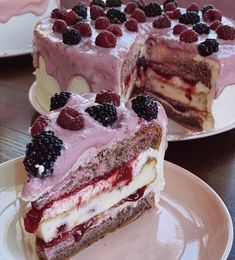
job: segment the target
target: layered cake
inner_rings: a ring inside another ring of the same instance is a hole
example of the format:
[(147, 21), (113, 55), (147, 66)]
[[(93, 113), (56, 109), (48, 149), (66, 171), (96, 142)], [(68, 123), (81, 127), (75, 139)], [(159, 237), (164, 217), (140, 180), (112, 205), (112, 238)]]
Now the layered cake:
[(31, 204), (30, 208), (24, 219), (25, 230), (36, 235), (36, 250), (39, 256), (45, 259), (62, 259), (67, 256), (71, 255), (88, 246), (108, 233), (135, 219), (142, 213), (158, 203), (160, 190), (164, 187), (163, 164), (166, 143), (167, 119), (164, 109), (152, 96), (140, 95), (124, 103), (115, 92), (107, 91), (102, 91), (97, 94), (85, 94), (81, 96), (67, 92), (58, 93), (52, 98), (51, 107), (51, 112), (45, 116), (40, 116), (34, 123), (31, 129), (32, 141), (28, 144), (24, 161), (25, 168), (28, 174), (28, 179), (23, 188), (23, 199)]
[(155, 96), (163, 105), (170, 117), (187, 127), (194, 130), (212, 129), (214, 125), (213, 116), (211, 112), (213, 100), (218, 97), (224, 88), (234, 82), (235, 36), (234, 21), (224, 17), (213, 5), (205, 5), (201, 10), (197, 4), (192, 4), (186, 9), (178, 8), (176, 1), (170, 0), (165, 1), (162, 6), (155, 3), (149, 3), (145, 5), (137, 0), (124, 4), (119, 0), (110, 0), (105, 3), (101, 0), (93, 0), (89, 6), (81, 3), (69, 10), (57, 9), (53, 11), (50, 18), (45, 19), (37, 24), (34, 34), (34, 65), (36, 69), (36, 95), (39, 105), (48, 112), (50, 98), (58, 91), (69, 91), (81, 93), (90, 91), (97, 92), (102, 89), (107, 89), (116, 91), (125, 99), (142, 92)]

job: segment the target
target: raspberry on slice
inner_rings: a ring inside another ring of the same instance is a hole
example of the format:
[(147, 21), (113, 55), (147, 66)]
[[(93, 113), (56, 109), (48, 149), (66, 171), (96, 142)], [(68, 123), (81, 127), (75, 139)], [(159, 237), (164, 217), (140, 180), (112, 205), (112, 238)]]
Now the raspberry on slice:
[(226, 25), (223, 25), (219, 26), (216, 30), (216, 32), (218, 36), (218, 38), (225, 40), (234, 40), (235, 38), (235, 30), (232, 26)]
[(176, 10), (172, 11), (167, 11), (166, 13), (170, 19), (179, 19), (180, 15), (181, 17), (181, 13), (180, 9), (177, 8)]
[(109, 7), (120, 7), (122, 5), (122, 1), (120, 0), (106, 0), (106, 6)]
[(215, 20), (217, 21), (215, 21), (210, 25), (210, 29), (212, 30), (216, 30), (218, 27), (222, 25), (221, 21)]
[(203, 16), (206, 12), (207, 11), (211, 9), (214, 9), (214, 6), (210, 4), (208, 4), (204, 6), (201, 11), (202, 13)]
[(105, 13), (103, 8), (99, 6), (93, 5), (92, 5), (90, 9), (90, 15), (92, 20), (96, 20), (98, 17), (105, 16)]
[(137, 4), (134, 2), (129, 2), (126, 6), (124, 10), (124, 12), (128, 14), (132, 14), (134, 11), (134, 10), (138, 8)]
[(210, 27), (203, 23), (197, 23), (197, 24), (193, 26), (193, 30), (197, 32), (199, 34), (209, 34), (210, 32)]
[(167, 3), (164, 8), (164, 12), (171, 11), (172, 11), (176, 10), (176, 6), (172, 1), (171, 3)]
[(108, 103), (115, 106), (119, 106), (120, 104), (120, 97), (116, 92), (108, 90), (105, 90), (98, 92), (96, 96), (95, 101), (96, 103), (105, 104), (103, 103)]
[(132, 13), (131, 18), (138, 20), (136, 21), (141, 23), (146, 22), (146, 17), (144, 12), (140, 9), (137, 9)]
[(87, 17), (87, 6), (83, 3), (79, 3), (79, 4), (74, 6), (72, 9), (77, 15), (83, 17), (85, 20)]
[(162, 14), (161, 16), (157, 17), (155, 21), (153, 23), (153, 27), (160, 29), (165, 28), (167, 28), (171, 26), (171, 22), (169, 18), (166, 14)]
[(122, 12), (119, 10), (112, 8), (108, 10), (106, 16), (107, 16), (111, 23), (116, 24), (122, 24), (127, 20), (126, 15), (124, 12)]
[(67, 24), (69, 26), (74, 25), (76, 22), (77, 17), (78, 19), (78, 15), (73, 11), (69, 11), (65, 16), (64, 20)]
[(100, 30), (105, 29), (110, 25), (110, 22), (108, 18), (106, 17), (100, 17), (96, 19), (95, 24), (95, 28), (97, 29), (102, 29)]
[(60, 108), (66, 105), (66, 104), (71, 96), (71, 93), (69, 92), (60, 92), (58, 93), (57, 93), (52, 97), (51, 98), (50, 111)]
[(216, 9), (209, 9), (208, 12), (207, 10), (203, 16), (203, 19), (208, 22), (212, 22), (216, 20), (221, 21), (222, 19), (222, 15), (220, 11)]
[(185, 29), (187, 30), (182, 31), (180, 35), (180, 41), (182, 41), (186, 43), (190, 43), (198, 41), (198, 34), (194, 31), (190, 29)]
[(136, 20), (132, 18), (130, 19), (126, 22), (124, 23), (126, 24), (124, 24), (127, 30), (131, 32), (137, 32), (138, 30), (138, 24)]
[(185, 24), (195, 24), (199, 22), (200, 20), (200, 16), (195, 12), (189, 12), (191, 11), (187, 12), (183, 14), (179, 17), (179, 22)]
[(132, 108), (134, 111), (138, 116), (138, 117), (143, 118), (147, 121), (150, 121), (157, 118), (158, 116), (158, 104), (155, 98), (149, 95), (140, 95), (132, 99)]
[(72, 108), (68, 107), (66, 107), (61, 110), (59, 115), (57, 119), (57, 124), (61, 127), (65, 129), (72, 130), (78, 130), (84, 128), (84, 120), (83, 115), (76, 110)]
[(59, 33), (63, 33), (67, 28), (67, 23), (66, 25), (65, 21), (61, 20), (56, 20), (54, 23), (52, 28), (53, 32)]
[(160, 5), (156, 3), (148, 3), (148, 4), (144, 6), (144, 11), (146, 16), (149, 17), (155, 17), (162, 14), (162, 9)]
[(62, 37), (63, 35), (63, 43), (70, 45), (77, 45), (81, 40), (81, 35), (79, 31), (75, 29), (71, 28), (72, 29), (67, 29), (63, 32)]
[(173, 34), (176, 35), (180, 34), (181, 32), (187, 29), (187, 26), (186, 26), (182, 24), (178, 24), (174, 26), (173, 30)]
[(80, 33), (82, 37), (90, 37), (92, 35), (92, 31), (90, 25), (88, 23), (84, 22), (80, 22), (74, 25), (74, 29), (79, 30)]
[(190, 11), (197, 12), (198, 14), (199, 10), (199, 5), (197, 3), (193, 3), (187, 7), (187, 11)]
[(31, 131), (31, 136), (34, 137), (38, 134), (39, 134), (44, 131), (44, 128), (48, 125), (49, 121), (49, 120), (46, 116), (42, 116), (42, 115), (38, 117), (34, 122), (31, 128), (30, 133)]
[(53, 9), (51, 13), (51, 18), (56, 19), (62, 19), (62, 21), (67, 13), (67, 10), (64, 8), (55, 8), (57, 9)]
[(107, 29), (107, 31), (109, 31), (115, 35), (117, 37), (121, 37), (122, 35), (122, 31), (120, 27), (121, 26), (119, 26), (115, 24), (110, 24)]
[(106, 7), (106, 5), (104, 1), (102, 0), (92, 0), (90, 4), (90, 7), (94, 5), (97, 6), (102, 7), (104, 10)]
[(103, 31), (99, 33), (96, 38), (95, 43), (97, 46), (105, 48), (114, 48), (116, 45), (116, 37), (111, 32), (107, 31)]

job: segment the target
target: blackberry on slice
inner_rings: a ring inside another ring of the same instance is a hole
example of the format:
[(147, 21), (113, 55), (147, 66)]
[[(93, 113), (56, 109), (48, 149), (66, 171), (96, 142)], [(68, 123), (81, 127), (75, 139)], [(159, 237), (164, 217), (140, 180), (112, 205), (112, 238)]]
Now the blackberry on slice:
[(210, 46), (213, 50), (213, 52), (218, 52), (219, 48), (219, 43), (215, 40), (217, 39), (208, 39), (210, 38), (207, 39), (204, 41), (206, 45)]
[(117, 113), (116, 109), (113, 105), (105, 103), (106, 104), (102, 104), (89, 107), (85, 110), (87, 113), (97, 121), (106, 127), (109, 126), (113, 125), (117, 119)]
[(148, 17), (155, 17), (162, 14), (162, 10), (161, 6), (156, 3), (150, 3), (146, 5), (145, 4), (144, 9), (145, 15)]
[(106, 7), (106, 5), (104, 1), (102, 0), (93, 0), (90, 4), (90, 6), (94, 5), (102, 7), (104, 10)]
[(139, 9), (144, 10), (144, 5), (140, 2), (142, 1), (136, 0), (129, 0), (129, 2), (133, 2), (137, 4), (135, 5), (137, 5)]
[(63, 142), (57, 137), (56, 137), (52, 131), (43, 131), (43, 132), (35, 136), (30, 143), (26, 146), (26, 154), (25, 158), (23, 162), (25, 168), (29, 175), (34, 177), (43, 178), (47, 177), (53, 174), (53, 169), (54, 163), (59, 155), (61, 154), (61, 150), (64, 149)]
[(61, 93), (57, 93), (52, 97), (51, 98), (50, 111), (60, 108), (64, 106), (65, 106), (68, 101), (69, 97), (70, 99), (71, 93), (69, 92), (59, 92)]
[(218, 42), (214, 39), (206, 39), (206, 40), (198, 45), (198, 51), (200, 55), (205, 57), (210, 55), (219, 50), (219, 46)]
[(84, 17), (80, 16), (79, 15), (76, 19), (76, 23), (82, 22), (86, 22), (85, 21)]
[(193, 30), (197, 32), (199, 34), (209, 34), (210, 32), (210, 27), (203, 23), (197, 23), (197, 24), (193, 26)]
[(187, 12), (181, 15), (179, 19), (179, 22), (183, 24), (195, 24), (199, 22), (200, 20), (200, 16), (195, 12), (189, 12), (191, 11)]
[(87, 17), (87, 6), (85, 4), (81, 3), (79, 4), (74, 6), (72, 9), (77, 15), (83, 17), (85, 20)]
[(79, 31), (75, 29), (70, 28), (70, 29), (65, 30), (62, 35), (63, 37), (63, 43), (70, 45), (77, 45), (81, 40), (81, 35)]
[(169, 3), (174, 3), (177, 8), (178, 5), (177, 0), (168, 0), (164, 1), (163, 5), (165, 9), (165, 6)]
[(109, 7), (120, 7), (122, 4), (122, 0), (107, 0), (106, 2), (106, 6)]
[(117, 24), (123, 24), (127, 19), (126, 14), (116, 9), (112, 8), (110, 9), (109, 9), (106, 16), (107, 16), (107, 17), (110, 21), (110, 23)]
[(149, 95), (140, 95), (132, 99), (132, 108), (134, 111), (138, 116), (138, 117), (143, 118), (147, 121), (150, 121), (157, 118), (158, 114), (158, 104), (155, 98)]
[(208, 4), (204, 6), (201, 11), (202, 13), (203, 16), (206, 12), (207, 11), (211, 9), (214, 9), (214, 6), (210, 4)]

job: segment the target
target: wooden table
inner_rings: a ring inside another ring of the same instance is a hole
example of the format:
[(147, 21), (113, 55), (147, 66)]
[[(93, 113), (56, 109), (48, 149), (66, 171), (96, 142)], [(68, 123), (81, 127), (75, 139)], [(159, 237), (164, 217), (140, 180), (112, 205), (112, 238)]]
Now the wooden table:
[[(24, 154), (26, 144), (30, 139), (27, 129), (31, 124), (37, 114), (31, 106), (28, 99), (28, 94), (29, 88), (35, 79), (33, 74), (32, 60), (30, 56), (24, 56), (15, 58), (0, 59), (0, 163), (17, 157)], [(235, 224), (235, 129), (216, 136), (191, 141), (175, 142), (170, 142), (166, 154), (166, 160), (170, 161), (183, 167), (197, 175), (207, 183), (218, 193), (225, 203), (228, 208)], [(232, 249), (229, 259), (235, 259), (235, 244)]]

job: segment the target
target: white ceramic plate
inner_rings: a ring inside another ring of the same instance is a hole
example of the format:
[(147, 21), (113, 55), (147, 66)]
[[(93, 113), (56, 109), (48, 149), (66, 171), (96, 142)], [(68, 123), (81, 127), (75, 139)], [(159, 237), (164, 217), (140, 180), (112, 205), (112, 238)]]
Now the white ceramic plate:
[[(159, 208), (153, 209), (147, 212), (135, 221), (100, 240), (73, 258), (81, 260), (153, 260), (159, 259), (164, 260), (194, 260), (198, 259), (202, 260), (215, 259), (226, 260), (231, 249), (233, 238), (233, 228), (231, 218), (225, 205), (219, 197), (208, 185), (192, 174), (184, 169), (169, 162), (165, 162), (165, 171), (166, 185), (161, 197)], [(22, 224), (21, 219), (24, 209), (20, 207), (22, 203), (19, 198), (22, 185), (25, 179), (24, 170), (22, 164), (22, 157), (0, 165), (0, 259), (9, 260), (37, 259), (34, 250), (34, 239), (32, 235), (27, 235), (22, 229)]]
[[(219, 98), (215, 100), (212, 108), (215, 121), (215, 126), (214, 130), (197, 132), (192, 132), (170, 119), (169, 120), (168, 133), (167, 137), (168, 141), (178, 141), (196, 139), (210, 136), (225, 132), (234, 128), (235, 128), (235, 84), (226, 88), (222, 93)], [(37, 100), (35, 95), (36, 83), (34, 82), (29, 91), (29, 99), (31, 104), (38, 113), (43, 114), (48, 113), (42, 108)]]

